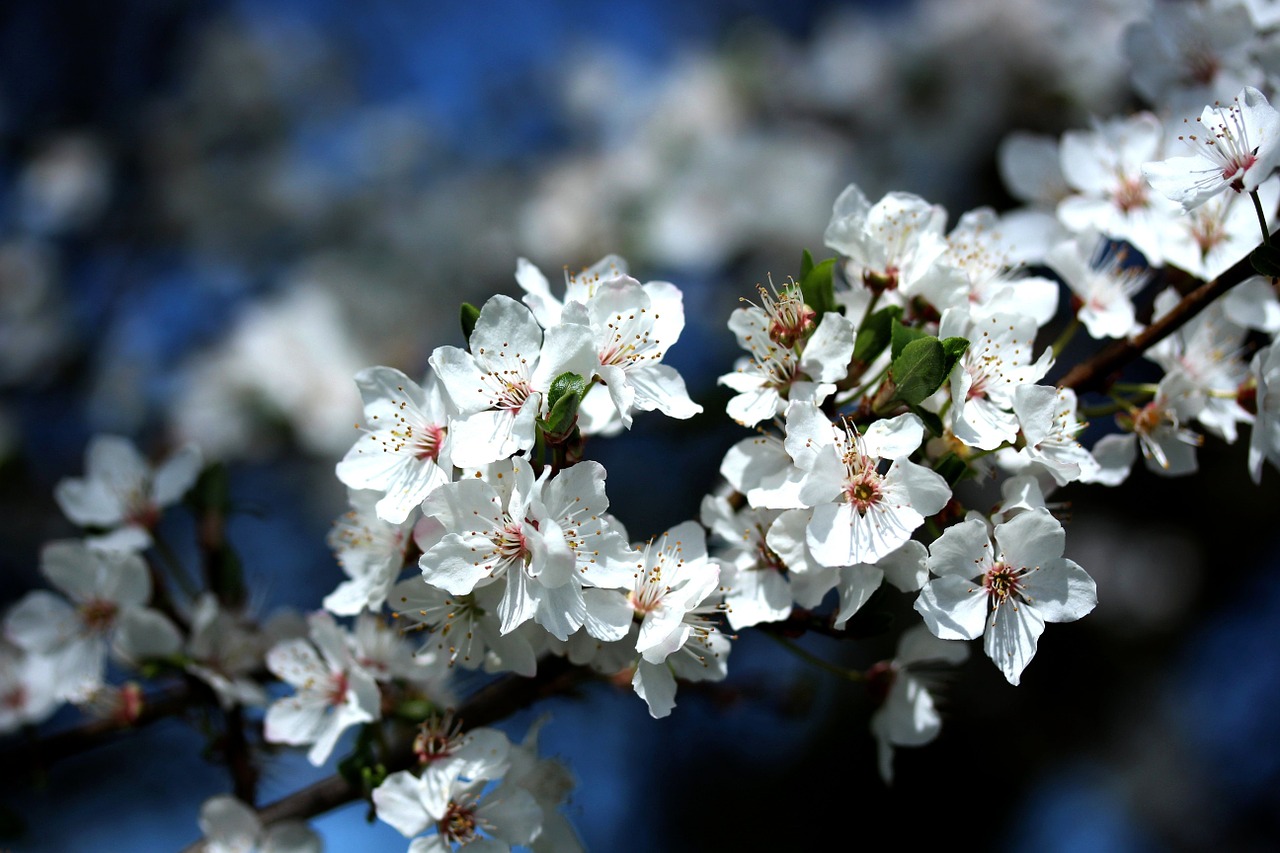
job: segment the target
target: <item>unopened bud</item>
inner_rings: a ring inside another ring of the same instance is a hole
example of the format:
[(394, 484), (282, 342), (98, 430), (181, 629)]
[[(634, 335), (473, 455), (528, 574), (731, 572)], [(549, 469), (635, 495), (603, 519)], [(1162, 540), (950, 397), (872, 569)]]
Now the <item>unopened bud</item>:
[(1257, 384), (1255, 378), (1251, 377), (1242, 382), (1237, 390), (1236, 401), (1245, 411), (1252, 415), (1257, 415)]

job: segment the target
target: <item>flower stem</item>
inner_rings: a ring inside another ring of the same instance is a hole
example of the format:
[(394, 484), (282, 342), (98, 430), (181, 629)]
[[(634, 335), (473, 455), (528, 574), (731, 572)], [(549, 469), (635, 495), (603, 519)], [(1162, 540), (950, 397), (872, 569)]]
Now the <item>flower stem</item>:
[(1250, 193), (1259, 222), (1260, 227), (1262, 234), (1262, 244), (1268, 246), (1271, 244), (1270, 234), (1268, 228), (1264, 211), (1257, 191), (1253, 189)]
[(1055, 359), (1059, 357), (1061, 353), (1075, 336), (1081, 325), (1078, 316), (1073, 316), (1071, 320), (1062, 331), (1051, 345), (1052, 352)]
[(766, 630), (765, 635), (771, 637), (798, 657), (815, 666), (843, 679), (855, 682), (865, 681), (865, 675), (858, 671), (848, 670), (837, 666), (811, 653), (789, 638)]

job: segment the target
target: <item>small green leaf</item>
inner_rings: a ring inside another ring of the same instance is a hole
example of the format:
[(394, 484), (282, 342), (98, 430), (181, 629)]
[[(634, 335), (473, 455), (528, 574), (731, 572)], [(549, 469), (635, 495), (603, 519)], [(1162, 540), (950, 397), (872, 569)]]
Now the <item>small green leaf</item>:
[(808, 249), (803, 250), (800, 274), (801, 281), (810, 274), (814, 267), (814, 263), (812, 255)]
[(574, 394), (581, 400), (589, 388), (589, 382), (578, 374), (571, 372), (565, 372), (554, 379), (550, 386), (548, 394), (548, 405), (554, 407), (566, 394)]
[(549, 414), (544, 424), (544, 428), (548, 435), (557, 436), (567, 434), (575, 425), (580, 403), (590, 386), (588, 382), (578, 374), (567, 372), (555, 378), (548, 392)]
[(894, 361), (898, 359), (906, 345), (911, 342), (928, 336), (924, 331), (902, 324), (896, 316), (891, 323), (891, 357)]
[(803, 275), (800, 282), (802, 294), (805, 302), (820, 317), (827, 312), (840, 309), (834, 298), (833, 274), (835, 258), (829, 258), (813, 266)]
[(869, 315), (857, 333), (853, 355), (853, 359), (867, 365), (873, 360), (890, 344), (892, 323), (901, 319), (904, 310), (898, 306), (887, 306)]
[(1280, 278), (1280, 249), (1272, 245), (1260, 245), (1250, 255), (1250, 260), (1255, 271), (1264, 276), (1272, 278)]
[(917, 406), (934, 393), (947, 378), (944, 370), (945, 356), (941, 342), (936, 337), (924, 336), (906, 343), (892, 363), (891, 374), (897, 387), (897, 397), (908, 405)]
[(961, 337), (949, 337), (941, 341), (943, 347), (945, 359), (944, 369), (945, 375), (949, 377), (955, 365), (969, 346), (969, 341)]
[(480, 315), (480, 309), (469, 303), (462, 303), (460, 311), (460, 320), (463, 333), (465, 340), (469, 342)]
[(934, 465), (934, 470), (944, 478), (950, 486), (954, 486), (969, 470), (968, 466), (955, 452), (948, 452)]

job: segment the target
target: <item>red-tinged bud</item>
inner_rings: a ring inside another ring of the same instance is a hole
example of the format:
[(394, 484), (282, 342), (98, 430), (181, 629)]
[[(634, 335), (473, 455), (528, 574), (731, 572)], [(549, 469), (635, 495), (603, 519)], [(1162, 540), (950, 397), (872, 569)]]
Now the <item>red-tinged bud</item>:
[(1256, 379), (1251, 377), (1242, 383), (1237, 390), (1236, 401), (1245, 411), (1252, 415), (1257, 415), (1257, 386)]
[(886, 700), (889, 692), (897, 675), (897, 668), (892, 661), (885, 660), (878, 663), (866, 670), (864, 674), (869, 695), (873, 703), (878, 706), (883, 704)]
[(122, 686), (119, 699), (120, 703), (116, 717), (123, 725), (134, 725), (140, 717), (144, 708), (144, 696), (141, 686), (135, 682), (128, 682)]
[(899, 269), (894, 266), (889, 266), (883, 271), (864, 270), (862, 277), (864, 285), (874, 293), (879, 294), (889, 290), (896, 290), (899, 283)]

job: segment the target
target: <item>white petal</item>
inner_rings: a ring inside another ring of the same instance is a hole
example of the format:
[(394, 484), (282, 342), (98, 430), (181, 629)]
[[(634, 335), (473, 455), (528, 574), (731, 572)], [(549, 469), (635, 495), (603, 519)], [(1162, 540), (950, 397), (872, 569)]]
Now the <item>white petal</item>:
[(676, 681), (669, 668), (664, 664), (653, 664), (642, 660), (637, 665), (632, 680), (633, 689), (647, 704), (652, 718), (659, 719), (668, 716), (675, 707)]
[(1065, 533), (1059, 521), (1044, 508), (1020, 513), (1009, 521), (996, 526), (994, 536), (1006, 563), (1015, 568), (1032, 568), (1047, 565), (1062, 557), (1065, 545)]
[(951, 525), (929, 546), (928, 569), (938, 576), (955, 576), (970, 580), (984, 574), (994, 561), (994, 557), (986, 523), (981, 518), (971, 517), (962, 522)]
[(913, 606), (923, 617), (926, 625), (935, 636), (945, 640), (973, 639), (982, 634), (986, 626), (988, 605), (988, 595), (980, 584), (956, 575), (948, 575), (929, 582), (922, 589)]
[(420, 780), (407, 771), (399, 771), (389, 775), (372, 793), (372, 799), (379, 819), (389, 824), (407, 837), (417, 836), (435, 821), (427, 812), (422, 801)]
[(839, 606), (833, 622), (834, 627), (842, 629), (849, 618), (857, 612), (880, 586), (885, 573), (877, 567), (865, 565), (856, 565), (839, 568)]
[(1033, 607), (1016, 605), (1010, 599), (998, 608), (984, 636), (984, 650), (1005, 675), (1010, 684), (1018, 685), (1022, 672), (1035, 654), (1039, 636), (1043, 632), (1044, 622)]
[(1068, 558), (1054, 561), (1027, 575), (1024, 580), (1024, 591), (1045, 622), (1067, 622), (1079, 619), (1093, 610), (1097, 602), (1096, 582), (1079, 566)]

